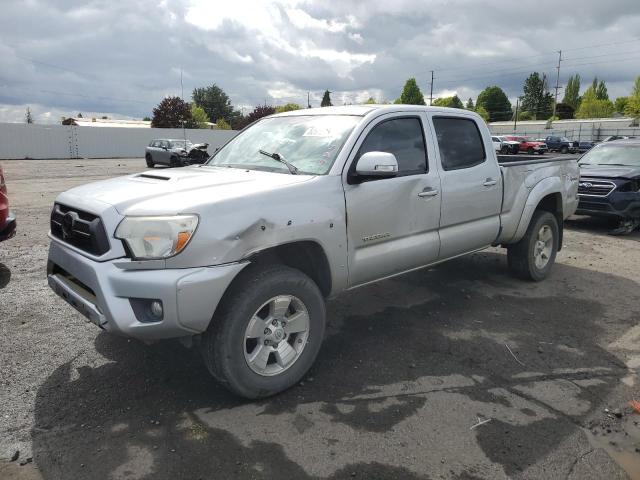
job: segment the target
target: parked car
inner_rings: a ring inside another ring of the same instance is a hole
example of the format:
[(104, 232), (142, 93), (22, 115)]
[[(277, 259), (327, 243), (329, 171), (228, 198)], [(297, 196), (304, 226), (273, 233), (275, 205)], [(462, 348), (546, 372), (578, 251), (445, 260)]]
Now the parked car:
[(506, 246), (509, 267), (516, 276), (538, 282), (548, 276), (562, 242), (563, 221), (577, 206), (578, 168), (576, 161), (520, 162), (510, 166), (498, 164), (486, 122), (476, 113), (458, 109), (402, 105), (384, 106), (365, 105), (311, 109), (283, 113), (262, 118), (222, 147), (206, 164), (154, 173), (140, 173), (77, 187), (57, 196), (51, 216), (51, 240), (48, 262), (48, 283), (55, 292), (103, 330), (147, 341), (177, 337), (196, 337), (208, 370), (226, 387), (247, 399), (269, 396), (294, 385), (307, 373), (319, 351), (325, 328), (325, 299), (342, 292), (494, 245)]
[(565, 137), (561, 136), (548, 136), (542, 141), (547, 145), (549, 152), (559, 152), (563, 154), (571, 153), (575, 153), (578, 151), (578, 147), (571, 141)]
[(530, 155), (532, 155), (536, 153), (541, 155), (547, 152), (548, 148), (544, 142), (532, 140), (526, 137), (518, 136), (505, 136), (506, 140), (519, 142), (519, 152), (525, 152)]
[(145, 159), (148, 167), (152, 168), (157, 164), (175, 167), (188, 165), (194, 163), (202, 163), (208, 159), (209, 155), (207, 151), (209, 143), (192, 144), (189, 140), (179, 139), (155, 139), (150, 142), (145, 151)]
[(604, 142), (594, 147), (579, 159), (580, 173), (578, 214), (617, 219), (619, 223), (618, 227), (610, 233), (617, 234), (629, 234), (640, 225), (640, 140), (629, 139)]
[(595, 144), (594, 142), (586, 141), (580, 141), (576, 142), (573, 142), (577, 144), (577, 149), (578, 153), (584, 153), (591, 149)]
[(507, 148), (505, 148), (507, 154), (518, 154), (520, 150), (520, 143), (521, 142), (517, 141), (508, 140), (507, 137), (503, 136), (498, 136), (497, 138), (501, 141), (503, 146)]
[(0, 241), (6, 240), (14, 236), (16, 232), (16, 219), (9, 208), (9, 201), (5, 178), (2, 166), (0, 166)]

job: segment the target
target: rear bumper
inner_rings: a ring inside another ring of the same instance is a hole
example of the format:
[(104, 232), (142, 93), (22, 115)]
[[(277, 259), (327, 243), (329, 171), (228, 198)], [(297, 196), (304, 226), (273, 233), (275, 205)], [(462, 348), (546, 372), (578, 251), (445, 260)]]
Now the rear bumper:
[(10, 211), (4, 225), (0, 225), (0, 241), (3, 241), (13, 237), (16, 233), (17, 224), (15, 216)]
[[(147, 341), (198, 334), (206, 330), (218, 304), (227, 288), (237, 273), (245, 267), (247, 263), (236, 263), (217, 266), (181, 269), (156, 269), (144, 270), (123, 268), (123, 259), (100, 262), (93, 261), (53, 240), (50, 246), (47, 270), (48, 283), (55, 292), (90, 321), (108, 332)], [(161, 319), (154, 318), (149, 312), (150, 302), (155, 300), (162, 302), (163, 312)]]
[(579, 203), (575, 214), (621, 219), (640, 218), (640, 194), (635, 192), (614, 192), (607, 197), (603, 197), (579, 195)]

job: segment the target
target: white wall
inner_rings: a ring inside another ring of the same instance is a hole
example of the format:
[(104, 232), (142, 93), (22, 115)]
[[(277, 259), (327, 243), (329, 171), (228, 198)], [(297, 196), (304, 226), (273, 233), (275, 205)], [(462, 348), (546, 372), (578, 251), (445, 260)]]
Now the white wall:
[[(183, 130), (177, 129), (98, 127), (76, 127), (72, 126), (11, 123), (0, 123), (0, 159), (26, 159), (87, 158), (110, 158), (143, 157), (145, 148), (153, 138), (183, 138)], [(186, 137), (194, 143), (209, 142), (209, 153), (223, 144), (235, 135), (238, 131), (198, 129), (186, 129)]]
[(557, 135), (566, 136), (569, 140), (599, 141), (611, 135), (631, 136), (640, 137), (640, 128), (635, 125), (634, 119), (624, 117), (622, 118), (574, 120), (562, 120), (552, 122), (550, 130), (546, 128), (547, 121), (524, 121), (518, 122), (515, 131), (513, 122), (494, 122), (489, 124), (490, 131), (494, 134), (499, 135), (518, 134), (538, 138), (543, 138), (550, 135)]

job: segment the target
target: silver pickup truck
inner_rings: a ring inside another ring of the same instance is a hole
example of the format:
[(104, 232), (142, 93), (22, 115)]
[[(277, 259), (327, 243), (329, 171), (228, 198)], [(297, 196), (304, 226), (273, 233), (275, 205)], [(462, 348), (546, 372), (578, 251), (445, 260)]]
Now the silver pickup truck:
[(496, 245), (507, 247), (509, 268), (520, 278), (538, 281), (546, 277), (562, 244), (563, 220), (576, 210), (579, 172), (576, 160), (532, 160), (499, 165), (487, 126), (478, 114), (458, 109), (396, 105), (380, 106), (369, 105), (302, 110), (266, 117), (239, 133), (203, 165), (168, 170), (155, 170), (85, 185), (63, 193), (56, 199), (51, 216), (48, 281), (51, 288), (95, 324), (106, 331), (146, 341), (182, 337), (199, 346), (209, 371), (223, 384), (237, 394), (251, 399), (272, 395), (297, 383), (312, 365), (319, 351), (325, 330), (325, 300), (338, 293)]

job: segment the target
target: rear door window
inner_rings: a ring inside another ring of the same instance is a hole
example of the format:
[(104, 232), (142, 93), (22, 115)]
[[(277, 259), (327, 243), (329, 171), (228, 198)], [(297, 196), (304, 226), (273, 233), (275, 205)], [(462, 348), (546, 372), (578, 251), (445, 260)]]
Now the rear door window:
[(398, 176), (417, 174), (423, 174), (427, 172), (427, 158), (424, 135), (421, 121), (417, 118), (412, 117), (386, 120), (375, 126), (369, 133), (360, 148), (357, 158), (367, 152), (376, 151), (394, 154), (398, 163)]
[(481, 164), (486, 160), (486, 154), (482, 137), (475, 121), (470, 119), (455, 117), (434, 117), (433, 120), (436, 133), (442, 166), (445, 171), (468, 168)]

